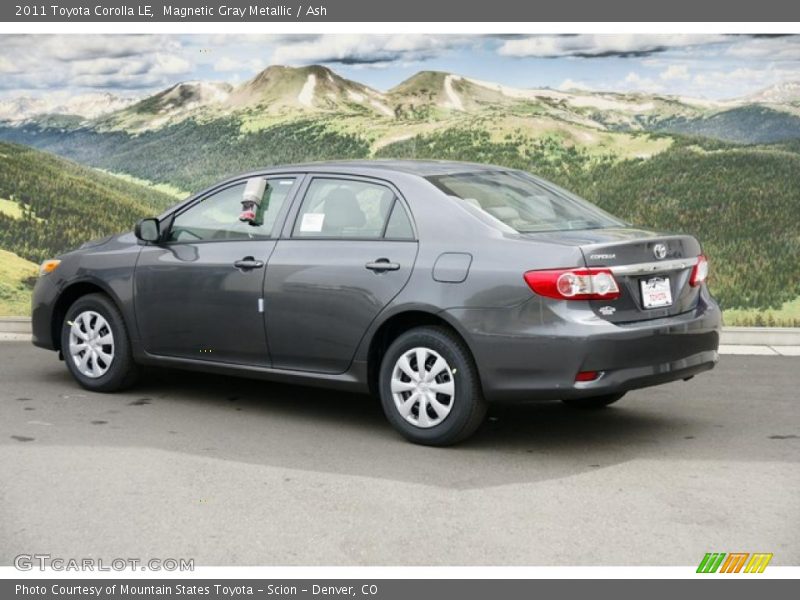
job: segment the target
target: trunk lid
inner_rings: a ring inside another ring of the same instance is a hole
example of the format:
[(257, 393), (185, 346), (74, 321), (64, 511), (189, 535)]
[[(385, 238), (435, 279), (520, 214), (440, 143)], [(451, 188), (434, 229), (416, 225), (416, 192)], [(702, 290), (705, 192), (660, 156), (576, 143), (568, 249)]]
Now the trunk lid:
[(698, 302), (699, 288), (688, 285), (692, 270), (701, 251), (700, 245), (694, 237), (687, 235), (669, 235), (636, 228), (612, 228), (604, 229), (567, 231), (527, 234), (537, 239), (558, 244), (580, 247), (587, 267), (603, 267), (611, 269), (620, 289), (620, 297), (613, 300), (590, 300), (589, 304), (598, 317), (616, 323), (632, 322), (667, 317), (692, 310)]

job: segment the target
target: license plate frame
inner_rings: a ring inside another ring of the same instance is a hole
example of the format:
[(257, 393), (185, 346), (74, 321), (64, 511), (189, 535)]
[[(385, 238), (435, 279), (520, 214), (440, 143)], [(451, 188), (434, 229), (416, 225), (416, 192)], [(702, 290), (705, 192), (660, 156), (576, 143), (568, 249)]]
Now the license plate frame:
[(639, 280), (643, 308), (648, 310), (652, 309), (665, 308), (672, 306), (673, 302), (670, 278), (667, 276), (654, 276)]

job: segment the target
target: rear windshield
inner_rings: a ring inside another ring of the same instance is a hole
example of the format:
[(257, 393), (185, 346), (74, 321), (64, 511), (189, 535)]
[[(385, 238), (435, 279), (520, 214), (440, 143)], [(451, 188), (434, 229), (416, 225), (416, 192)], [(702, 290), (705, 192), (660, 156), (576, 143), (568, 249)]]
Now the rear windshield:
[(520, 233), (565, 230), (591, 229), (626, 226), (626, 224), (591, 204), (553, 185), (542, 182), (522, 172), (504, 171), (488, 171), (432, 176), (426, 178), (445, 193), (458, 199)]

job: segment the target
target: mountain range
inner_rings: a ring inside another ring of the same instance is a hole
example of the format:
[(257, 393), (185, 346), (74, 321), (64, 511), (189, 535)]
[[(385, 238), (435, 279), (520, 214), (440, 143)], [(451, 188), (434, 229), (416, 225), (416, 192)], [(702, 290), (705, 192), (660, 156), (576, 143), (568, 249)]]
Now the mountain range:
[[(344, 78), (325, 66), (313, 65), (304, 67), (271, 66), (238, 86), (223, 82), (190, 81), (178, 83), (153, 95), (136, 99), (105, 93), (86, 94), (56, 99), (19, 97), (0, 101), (0, 121), (8, 126), (39, 125), (46, 127), (81, 128), (107, 132), (122, 131), (133, 134), (156, 130), (190, 119), (204, 121), (233, 117), (241, 121), (243, 130), (250, 131), (272, 125), (278, 119), (348, 115), (376, 120), (383, 135), (371, 140), (379, 146), (397, 137), (395, 129), (408, 133), (409, 122), (429, 131), (431, 122), (464, 121), (476, 116), (503, 113), (500, 129), (524, 126), (526, 118), (532, 128), (575, 136), (577, 143), (590, 140), (593, 132), (650, 132), (687, 133), (741, 143), (773, 142), (800, 137), (800, 82), (784, 82), (746, 97), (720, 101), (655, 94), (516, 88), (450, 73), (434, 71), (421, 71), (386, 92)], [(357, 122), (342, 122), (356, 133), (363, 131)]]

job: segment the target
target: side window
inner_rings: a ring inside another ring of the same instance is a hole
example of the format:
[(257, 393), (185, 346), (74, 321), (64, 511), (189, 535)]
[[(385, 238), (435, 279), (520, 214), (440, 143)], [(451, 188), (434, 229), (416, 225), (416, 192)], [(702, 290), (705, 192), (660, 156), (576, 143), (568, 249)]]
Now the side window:
[[(264, 186), (262, 178), (255, 178), (251, 180), (233, 185), (207, 197), (175, 217), (167, 241), (181, 242), (243, 240), (269, 238), (279, 211), (287, 198), (295, 178), (267, 178)], [(248, 215), (250, 220), (240, 220)], [(255, 196), (253, 190), (258, 192)]]
[(381, 238), (395, 199), (394, 192), (386, 186), (361, 181), (338, 179), (314, 178), (309, 186), (292, 232), (294, 237), (357, 238), (371, 239)]
[(413, 229), (407, 213), (398, 199), (395, 203), (391, 213), (384, 237), (388, 239), (400, 239), (398, 240), (414, 239)]

